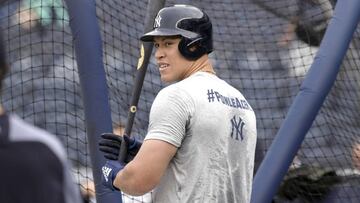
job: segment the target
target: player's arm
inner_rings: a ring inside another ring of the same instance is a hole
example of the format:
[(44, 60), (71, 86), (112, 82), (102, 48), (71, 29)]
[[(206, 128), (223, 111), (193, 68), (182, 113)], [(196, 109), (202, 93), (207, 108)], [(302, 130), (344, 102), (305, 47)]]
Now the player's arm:
[(173, 158), (178, 148), (171, 144), (164, 141), (154, 139), (150, 139), (145, 141), (137, 154), (134, 159), (130, 162), (117, 174), (115, 179), (113, 183), (115, 187), (128, 194), (136, 196), (145, 194), (153, 189), (159, 182), (164, 173), (167, 168), (170, 161)]
[[(131, 195), (141, 195), (153, 189), (160, 181), (171, 160), (177, 151), (177, 147), (181, 145), (187, 120), (190, 114), (189, 109), (193, 109), (194, 104), (183, 91), (167, 87), (160, 91), (153, 103), (149, 118), (149, 126), (148, 133), (145, 140), (142, 144), (134, 159), (128, 163), (117, 159), (121, 145), (121, 139), (111, 139), (114, 137), (102, 137), (103, 141), (100, 141), (100, 150), (105, 153), (105, 156), (108, 160), (102, 169), (103, 177), (102, 181), (104, 185), (112, 190), (118, 189)], [(128, 152), (131, 152), (132, 145), (130, 139), (127, 140), (129, 148)], [(161, 139), (169, 140), (169, 142), (163, 141)], [(117, 143), (115, 147), (113, 142)]]

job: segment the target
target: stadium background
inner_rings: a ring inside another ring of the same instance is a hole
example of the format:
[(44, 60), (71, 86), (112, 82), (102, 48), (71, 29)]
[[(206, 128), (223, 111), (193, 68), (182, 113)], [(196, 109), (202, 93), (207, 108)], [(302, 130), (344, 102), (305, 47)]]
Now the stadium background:
[[(258, 132), (257, 166), (261, 160), (285, 117), (287, 110), (297, 93), (318, 49), (317, 41), (326, 27), (333, 7), (336, 2), (327, 0), (267, 0), (232, 0), (180, 1), (168, 0), (165, 5), (177, 3), (188, 3), (204, 9), (212, 19), (214, 30), (214, 43), (215, 51), (211, 55), (217, 74), (236, 87), (247, 97), (257, 115)], [(6, 43), (11, 71), (5, 81), (1, 100), (7, 110), (16, 113), (26, 120), (57, 135), (63, 142), (74, 166), (73, 170), (77, 181), (83, 187), (92, 181), (90, 158), (86, 133), (84, 110), (73, 42), (66, 5), (60, 0), (1, 0), (0, 20)], [(347, 196), (338, 198), (360, 198), (351, 185), (359, 185), (358, 172), (353, 161), (352, 150), (354, 145), (360, 142), (359, 129), (359, 80), (360, 75), (359, 38), (360, 30), (358, 26), (343, 62), (335, 84), (316, 118), (299, 151), (293, 166), (301, 162), (306, 176), (320, 171), (335, 171), (338, 176), (347, 179), (337, 187), (349, 187)], [(125, 124), (139, 52), (139, 38), (142, 34), (147, 0), (96, 0), (96, 11), (103, 43), (103, 59), (107, 80), (113, 125)], [(152, 57), (146, 76), (132, 133), (141, 139), (145, 135), (148, 122), (148, 114), (155, 95), (165, 85), (160, 82), (154, 59)], [(314, 201), (331, 182), (326, 177), (317, 181), (290, 182), (295, 189), (285, 192)], [(315, 192), (305, 189), (314, 188)], [(297, 32), (291, 33), (291, 27)]]

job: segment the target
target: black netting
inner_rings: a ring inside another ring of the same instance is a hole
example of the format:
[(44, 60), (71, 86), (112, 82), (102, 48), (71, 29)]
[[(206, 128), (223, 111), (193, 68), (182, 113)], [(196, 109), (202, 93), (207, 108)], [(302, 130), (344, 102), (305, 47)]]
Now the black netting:
[[(210, 55), (218, 76), (226, 80), (242, 92), (254, 109), (257, 116), (258, 140), (256, 167), (260, 163), (278, 130), (305, 76), (313, 61), (324, 32), (332, 15), (335, 2), (331, 0), (234, 0), (178, 1), (166, 1), (167, 6), (176, 3), (188, 3), (204, 9), (212, 20), (214, 32), (214, 52)], [(88, 143), (85, 135), (84, 116), (72, 38), (68, 16), (60, 1), (50, 0), (34, 1), (25, 0), (21, 1), (7, 1), (1, 4), (1, 24), (7, 44), (7, 49), (11, 72), (5, 82), (2, 101), (7, 109), (16, 113), (27, 120), (58, 135), (67, 147), (70, 158), (74, 163), (78, 181), (92, 181), (89, 154), (86, 149)], [(335, 195), (339, 202), (358, 201), (360, 197), (355, 185), (359, 185), (359, 164), (357, 169), (353, 149), (356, 143), (360, 143), (359, 128), (360, 71), (359, 40), (360, 28), (355, 33), (338, 75), (336, 82), (316, 118), (299, 151), (292, 167), (301, 166), (290, 171), (284, 182), (286, 190), (282, 187), (275, 201), (282, 202), (286, 198), (301, 199), (312, 202), (318, 202), (321, 196)], [(147, 0), (96, 0), (97, 16), (99, 21), (103, 43), (103, 54), (109, 92), (113, 125), (125, 124), (139, 53), (139, 38), (142, 34)], [(152, 56), (144, 84), (132, 133), (139, 138), (143, 138), (146, 132), (150, 107), (157, 92), (166, 85), (160, 81), (154, 58)], [(151, 202), (150, 196), (133, 199), (134, 202)], [(32, 2), (32, 10), (23, 2)], [(32, 12), (40, 12), (44, 15), (28, 14)], [(54, 2), (41, 5), (35, 2)]]

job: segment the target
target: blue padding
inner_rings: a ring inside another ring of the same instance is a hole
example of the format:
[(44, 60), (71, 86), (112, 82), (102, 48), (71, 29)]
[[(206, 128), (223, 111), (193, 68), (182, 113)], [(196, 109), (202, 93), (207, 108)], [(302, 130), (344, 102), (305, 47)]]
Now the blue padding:
[(102, 132), (112, 132), (112, 124), (110, 107), (108, 101), (108, 93), (102, 55), (102, 41), (96, 15), (96, 5), (94, 0), (65, 0), (69, 11), (70, 19), (70, 24), (73, 36), (80, 81), (85, 111), (85, 119), (90, 152), (96, 191), (96, 198), (98, 203), (122, 202), (121, 193), (117, 192), (112, 192), (104, 188), (101, 182), (101, 166), (105, 163), (105, 159), (98, 149), (98, 140)]

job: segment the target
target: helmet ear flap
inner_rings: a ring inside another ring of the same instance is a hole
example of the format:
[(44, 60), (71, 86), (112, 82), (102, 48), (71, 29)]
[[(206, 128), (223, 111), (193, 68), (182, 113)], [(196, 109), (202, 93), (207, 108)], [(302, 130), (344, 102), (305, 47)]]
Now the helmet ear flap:
[(199, 58), (203, 55), (207, 53), (207, 48), (202, 46), (202, 42), (203, 38), (201, 37), (200, 37), (193, 39), (192, 40), (184, 37), (182, 37), (181, 42), (180, 40), (178, 48), (180, 52), (186, 59), (191, 60), (195, 60)]

